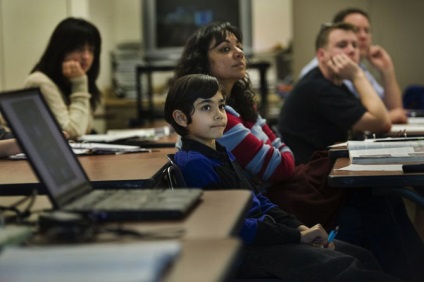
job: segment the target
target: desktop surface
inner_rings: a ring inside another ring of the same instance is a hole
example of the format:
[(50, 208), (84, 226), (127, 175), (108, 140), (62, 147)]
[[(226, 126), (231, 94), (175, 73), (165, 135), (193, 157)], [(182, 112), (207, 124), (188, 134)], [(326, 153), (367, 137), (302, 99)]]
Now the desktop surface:
[[(95, 189), (102, 187), (106, 188), (115, 188), (123, 185), (138, 188), (146, 188), (155, 186), (158, 181), (162, 170), (167, 164), (166, 154), (175, 152), (174, 148), (156, 150), (151, 153), (139, 153), (108, 155), (98, 155), (80, 156), (78, 158), (87, 174)], [(32, 189), (37, 188), (42, 189), (27, 160), (10, 160), (4, 159), (0, 161), (0, 195), (8, 195), (31, 194)], [(43, 194), (43, 189), (39, 191)]]
[(382, 194), (395, 195), (407, 198), (424, 208), (424, 196), (418, 192), (410, 188), (415, 187), (422, 187), (424, 182), (424, 172), (410, 173), (404, 173), (401, 169), (392, 171), (374, 170), (365, 170), (367, 165), (363, 165), (364, 170), (340, 170), (340, 168), (349, 166), (351, 163), (349, 158), (345, 157), (336, 159), (333, 168), (328, 177), (328, 183), (330, 186), (344, 188), (369, 188), (378, 194)]
[[(204, 191), (201, 202), (187, 217), (181, 220), (150, 222), (128, 222), (119, 227), (138, 232), (156, 232), (178, 228), (182, 228), (184, 232), (177, 238), (167, 238), (176, 239), (181, 243), (181, 253), (174, 262), (164, 274), (163, 281), (229, 281), (233, 276), (243, 246), (237, 236), (251, 201), (251, 192), (247, 190), (220, 190), (218, 191)], [(112, 242), (125, 244), (138, 241), (144, 242), (152, 239), (136, 239), (125, 236), (114, 241), (108, 235), (104, 237), (100, 236), (96, 242)], [(46, 196), (38, 196), (32, 209), (38, 210), (52, 207)], [(6, 205), (14, 202), (21, 197), (13, 196), (1, 196), (0, 200)], [(109, 223), (104, 226), (113, 227), (113, 223)], [(158, 238), (155, 241), (164, 239)]]
[[(113, 226), (118, 225), (123, 228), (127, 228), (139, 232), (150, 232), (153, 230), (167, 230), (183, 228), (182, 239), (207, 238), (225, 238), (238, 235), (243, 219), (246, 215), (251, 202), (251, 192), (248, 190), (230, 190), (204, 191), (199, 203), (185, 218), (178, 220), (144, 221), (134, 221), (121, 223), (107, 223), (106, 226)], [(47, 196), (41, 195), (37, 197), (31, 209), (37, 211), (49, 210), (53, 207)], [(23, 196), (0, 196), (0, 200), (3, 206), (9, 205), (19, 200)], [(30, 219), (37, 220), (38, 213), (34, 213)]]

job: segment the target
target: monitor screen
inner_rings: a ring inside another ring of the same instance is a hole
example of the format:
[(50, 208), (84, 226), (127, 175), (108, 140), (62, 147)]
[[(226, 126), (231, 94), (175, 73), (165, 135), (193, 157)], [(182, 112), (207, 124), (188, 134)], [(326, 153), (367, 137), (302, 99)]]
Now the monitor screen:
[(243, 32), (243, 47), (247, 56), (252, 52), (252, 23), (251, 0), (143, 0), (143, 37), (145, 60), (176, 60), (180, 57), (183, 47), (190, 35), (200, 27), (213, 22), (227, 21), (236, 26)]
[(38, 88), (29, 88), (0, 94), (0, 105), (2, 112), (12, 129), (22, 149), (25, 153), (40, 181), (45, 187), (54, 204), (58, 205), (79, 193), (83, 193), (92, 189), (90, 183), (77, 158), (71, 149), (50, 109), (48, 107), (43, 97)]

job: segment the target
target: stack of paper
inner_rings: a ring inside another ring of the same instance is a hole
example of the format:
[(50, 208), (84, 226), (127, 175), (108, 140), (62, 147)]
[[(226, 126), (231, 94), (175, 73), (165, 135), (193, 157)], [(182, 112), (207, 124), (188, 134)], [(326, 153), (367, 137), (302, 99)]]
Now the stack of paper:
[(79, 138), (79, 141), (86, 142), (113, 142), (133, 138), (140, 138), (148, 140), (156, 140), (161, 137), (167, 136), (170, 134), (170, 130), (168, 126), (164, 126), (162, 127), (153, 128), (133, 129), (118, 129), (108, 130), (106, 134), (94, 134), (84, 135)]
[(353, 141), (347, 141), (350, 159), (352, 164), (386, 164), (390, 163), (394, 164), (399, 163), (424, 163), (424, 141), (416, 140), (418, 141), (391, 141), (375, 142)]
[(75, 154), (81, 155), (82, 154), (106, 154), (111, 153), (109, 154), (117, 153), (115, 154), (124, 153), (147, 152), (151, 152), (151, 150), (149, 149), (140, 148), (139, 146), (121, 145), (113, 144), (97, 143), (89, 142), (81, 143), (69, 143)]

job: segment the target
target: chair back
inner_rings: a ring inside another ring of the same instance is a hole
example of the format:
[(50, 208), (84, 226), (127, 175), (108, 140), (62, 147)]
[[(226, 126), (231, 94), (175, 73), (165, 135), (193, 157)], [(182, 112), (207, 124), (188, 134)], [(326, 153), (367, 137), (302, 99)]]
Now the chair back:
[(424, 85), (409, 85), (405, 90), (403, 97), (403, 107), (406, 109), (415, 109), (424, 110)]
[(169, 154), (168, 153), (167, 158), (170, 164), (166, 169), (166, 175), (168, 183), (168, 185), (170, 189), (181, 188), (186, 188), (187, 186), (182, 173), (180, 169), (176, 163), (174, 161), (174, 155), (176, 154)]

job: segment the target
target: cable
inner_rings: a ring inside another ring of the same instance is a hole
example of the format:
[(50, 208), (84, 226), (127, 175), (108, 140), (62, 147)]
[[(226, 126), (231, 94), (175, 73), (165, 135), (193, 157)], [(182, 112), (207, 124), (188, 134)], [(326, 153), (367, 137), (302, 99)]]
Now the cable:
[(185, 230), (181, 227), (173, 227), (159, 228), (143, 231), (138, 231), (133, 229), (125, 228), (119, 226), (115, 228), (106, 227), (108, 228), (98, 228), (98, 233), (112, 233), (121, 236), (133, 236), (138, 238), (159, 239), (172, 239), (179, 238), (183, 235)]
[[(8, 222), (22, 223), (24, 219), (28, 218), (31, 214), (31, 209), (35, 201), (37, 194), (37, 190), (33, 188), (32, 194), (25, 197), (8, 206), (0, 206), (1, 218), (1, 224), (3, 225)], [(18, 209), (19, 206), (23, 204), (28, 201), (30, 202), (28, 204), (22, 211)], [(11, 212), (14, 214), (12, 215), (6, 216), (6, 212)]]

